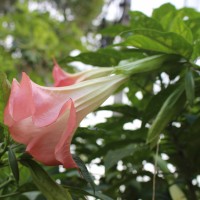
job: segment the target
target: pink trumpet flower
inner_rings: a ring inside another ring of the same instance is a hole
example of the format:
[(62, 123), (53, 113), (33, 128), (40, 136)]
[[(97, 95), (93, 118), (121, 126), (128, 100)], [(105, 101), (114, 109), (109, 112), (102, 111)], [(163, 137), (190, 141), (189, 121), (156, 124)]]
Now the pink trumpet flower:
[(96, 78), (106, 76), (110, 73), (111, 74), (114, 68), (110, 67), (92, 68), (92, 69), (80, 72), (73, 74), (68, 73), (61, 69), (57, 62), (54, 60), (53, 76), (54, 80), (54, 86), (56, 87), (72, 85), (79, 82)]
[(45, 87), (38, 85), (30, 80), (30, 79), (24, 72), (20, 84), (14, 79), (12, 84), (11, 93), (6, 107), (4, 113), (4, 122), (9, 128), (10, 134), (15, 141), (26, 145), (26, 151), (34, 157), (37, 161), (50, 166), (62, 164), (65, 168), (78, 168), (72, 157), (70, 150), (70, 146), (72, 138), (81, 120), (89, 113), (93, 111), (97, 108), (121, 85), (126, 81), (127, 77), (122, 75), (115, 75), (97, 78), (81, 82), (70, 86), (62, 87)]

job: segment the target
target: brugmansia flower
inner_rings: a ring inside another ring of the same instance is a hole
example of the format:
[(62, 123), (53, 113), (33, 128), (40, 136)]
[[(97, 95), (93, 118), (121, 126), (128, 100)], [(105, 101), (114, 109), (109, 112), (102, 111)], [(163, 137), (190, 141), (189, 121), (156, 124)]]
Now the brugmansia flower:
[(61, 86), (66, 86), (70, 85), (87, 80), (89, 80), (100, 77), (106, 76), (112, 73), (119, 74), (123, 74), (127, 76), (151, 71), (155, 70), (161, 67), (162, 65), (166, 60), (171, 58), (170, 55), (155, 55), (151, 56), (136, 60), (132, 62), (127, 62), (126, 64), (117, 66), (118, 67), (110, 67), (92, 68), (92, 69), (77, 73), (73, 74), (68, 73), (62, 70), (59, 66), (55, 60), (54, 61), (53, 77), (54, 79), (54, 86), (58, 87)]
[(76, 129), (83, 118), (98, 107), (121, 85), (127, 80), (126, 76), (122, 75), (116, 75), (97, 78), (81, 82), (70, 86), (62, 87), (43, 87), (31, 81), (29, 77), (24, 72), (20, 84), (14, 78), (12, 85), (11, 92), (4, 114), (4, 123), (8, 126), (13, 139), (18, 142), (26, 145), (26, 151), (32, 155), (37, 160), (46, 165), (57, 165), (61, 164), (66, 168), (70, 168), (77, 167), (70, 152), (70, 144)]
[(66, 86), (81, 82), (82, 81), (88, 80), (100, 77), (106, 76), (113, 71), (113, 69), (112, 67), (92, 68), (93, 69), (83, 71), (78, 73), (72, 74), (66, 72), (60, 68), (60, 67), (54, 59), (53, 77), (54, 79), (54, 86), (58, 87), (62, 86)]

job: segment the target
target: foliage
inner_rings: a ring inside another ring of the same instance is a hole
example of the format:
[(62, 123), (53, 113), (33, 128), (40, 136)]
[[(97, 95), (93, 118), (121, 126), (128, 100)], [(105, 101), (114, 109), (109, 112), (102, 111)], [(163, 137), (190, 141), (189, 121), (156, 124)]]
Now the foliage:
[[(86, 177), (90, 177), (88, 182), (80, 177), (77, 170), (66, 170), (60, 171), (58, 167), (42, 167), (33, 161), (29, 156), (24, 153), (24, 146), (16, 144), (12, 141), (6, 128), (1, 121), (0, 128), (0, 165), (1, 169), (0, 178), (0, 199), (27, 199), (37, 191), (34, 200), (44, 199), (43, 195), (50, 199), (49, 195), (51, 191), (45, 192), (47, 188), (58, 187), (61, 195), (69, 191), (73, 199), (84, 199), (88, 196), (93, 196), (97, 199), (125, 199), (130, 200), (145, 199), (152, 199), (154, 191), (153, 187), (155, 183), (155, 199), (172, 200), (180, 198), (196, 200), (200, 198), (200, 189), (197, 179), (200, 174), (200, 158), (198, 152), (200, 144), (199, 130), (200, 126), (200, 100), (199, 95), (200, 85), (198, 60), (200, 56), (199, 30), (200, 13), (191, 8), (176, 9), (172, 4), (165, 4), (154, 10), (151, 18), (138, 11), (130, 12), (130, 23), (126, 25), (113, 25), (97, 33), (107, 37), (121, 37), (121, 42), (93, 52), (84, 52), (76, 56), (66, 56), (72, 48), (80, 48), (75, 45), (76, 39), (69, 37), (63, 38), (66, 23), (49, 18), (48, 13), (30, 12), (25, 4), (21, 5), (17, 4), (18, 13), (10, 13), (0, 18), (9, 25), (2, 29), (1, 36), (4, 41), (9, 33), (14, 38), (12, 48), (7, 49), (2, 47), (3, 55), (9, 58), (20, 49), (22, 67), (31, 73), (37, 64), (37, 73), (42, 77), (46, 71), (50, 71), (48, 63), (52, 56), (59, 57), (63, 63), (77, 61), (95, 66), (121, 66), (140, 59), (145, 59), (162, 54), (167, 55), (167, 59), (162, 63), (161, 67), (149, 67), (149, 70), (140, 70), (134, 73), (126, 84), (125, 95), (129, 100), (127, 104), (118, 104), (101, 107), (95, 112), (112, 111), (113, 115), (104, 122), (86, 128), (80, 127), (74, 137), (73, 142), (76, 154), (87, 164), (96, 163), (96, 165), (105, 167), (105, 175), (100, 177), (99, 183), (95, 187), (94, 194), (91, 187), (91, 178), (86, 169), (82, 174)], [(9, 78), (21, 70), (14, 67), (19, 65), (19, 58), (14, 58), (5, 62), (1, 57), (0, 62), (8, 67), (3, 67), (2, 71), (6, 72)], [(0, 81), (0, 95), (9, 93), (9, 84), (3, 85), (8, 82), (5, 75), (1, 72)], [(141, 127), (129, 130), (125, 128), (127, 124), (136, 120), (141, 122)], [(146, 168), (147, 164), (157, 168), (157, 175)], [(1, 113), (6, 102), (1, 98)], [(9, 155), (10, 168), (8, 166), (7, 151)], [(152, 65), (145, 64), (145, 69)], [(10, 25), (15, 23), (15, 29)], [(71, 45), (67, 48), (68, 40)], [(79, 161), (83, 170), (83, 163)], [(142, 98), (137, 97), (139, 92)], [(34, 74), (33, 79), (38, 80)], [(47, 178), (41, 179), (41, 175)], [(46, 32), (42, 31), (45, 26)], [(31, 172), (32, 178), (28, 176)], [(41, 183), (42, 179), (46, 184)], [(33, 170), (34, 166), (38, 170)], [(45, 81), (38, 79), (39, 82)]]

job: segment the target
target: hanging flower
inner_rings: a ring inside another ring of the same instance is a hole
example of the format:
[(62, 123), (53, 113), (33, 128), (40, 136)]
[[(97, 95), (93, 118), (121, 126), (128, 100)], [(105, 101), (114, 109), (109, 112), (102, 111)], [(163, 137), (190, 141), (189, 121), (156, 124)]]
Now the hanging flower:
[(169, 59), (173, 58), (169, 55), (165, 55), (159, 54), (161, 55), (155, 55), (139, 59), (132, 62), (124, 62), (125, 64), (114, 67), (110, 67), (92, 68), (92, 69), (77, 73), (73, 74), (68, 73), (61, 69), (55, 60), (54, 61), (53, 75), (54, 81), (54, 85), (55, 87), (72, 85), (86, 80), (90, 80), (96, 78), (110, 75), (111, 73), (118, 74), (123, 74), (127, 76), (128, 76), (151, 71), (155, 70), (161, 67), (163, 63), (164, 62), (168, 59)]
[(62, 87), (43, 87), (32, 82), (24, 72), (20, 84), (14, 78), (12, 85), (11, 92), (4, 114), (4, 122), (9, 128), (10, 133), (13, 139), (18, 142), (26, 145), (26, 151), (30, 154), (37, 160), (46, 165), (57, 165), (61, 164), (66, 168), (71, 168), (78, 167), (74, 161), (70, 152), (70, 146), (72, 138), (81, 120), (89, 113), (93, 111), (97, 108), (121, 85), (128, 79), (122, 75), (116, 75), (92, 79), (93, 80), (84, 81), (70, 86)]
[(110, 75), (113, 70), (113, 68), (112, 67), (108, 67), (94, 68), (80, 72), (73, 74), (68, 73), (61, 69), (57, 62), (54, 60), (53, 76), (54, 80), (54, 86), (56, 87), (72, 85), (79, 82), (96, 78), (105, 76)]

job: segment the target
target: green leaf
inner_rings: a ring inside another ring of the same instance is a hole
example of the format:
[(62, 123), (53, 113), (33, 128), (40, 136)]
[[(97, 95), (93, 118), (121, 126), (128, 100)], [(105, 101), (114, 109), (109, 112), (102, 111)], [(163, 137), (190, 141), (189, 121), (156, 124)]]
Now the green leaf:
[(181, 8), (181, 9), (177, 11), (178, 15), (182, 16), (183, 19), (186, 18), (185, 20), (190, 19), (195, 19), (200, 17), (200, 12), (194, 8), (190, 7), (185, 7)]
[(193, 36), (194, 44), (199, 41), (200, 30), (199, 26), (200, 28), (200, 15), (198, 18), (194, 18), (186, 20), (185, 23), (189, 28), (191, 31)]
[(171, 12), (172, 13), (175, 13), (176, 11), (176, 10), (175, 6), (169, 3), (167, 3), (160, 6), (160, 7), (153, 10), (152, 17), (160, 22), (161, 26), (162, 24), (163, 26), (166, 30), (166, 24), (169, 24), (171, 19), (171, 18), (168, 17), (168, 19), (166, 22), (167, 17), (166, 19), (166, 16), (172, 16)]
[(174, 116), (174, 115), (178, 115), (177, 114), (183, 106), (184, 105), (183, 103), (184, 99), (182, 96), (184, 89), (183, 85), (180, 85), (180, 86), (176, 88), (172, 94), (167, 98), (157, 115), (150, 128), (148, 132), (147, 140), (147, 144), (148, 142), (152, 148), (156, 146), (158, 139), (159, 141), (159, 136), (162, 132), (163, 130)]
[(176, 184), (174, 184), (169, 187), (169, 192), (172, 199), (173, 200), (187, 200), (187, 199), (185, 195), (178, 185)]
[(189, 70), (187, 70), (185, 77), (185, 86), (186, 96), (188, 101), (190, 105), (194, 105), (193, 104), (195, 97), (195, 84), (193, 74), (190, 68)]
[(105, 161), (105, 165), (106, 171), (107, 171), (112, 167), (117, 164), (118, 161), (126, 157), (134, 154), (136, 150), (136, 146), (133, 144), (129, 144), (129, 145), (122, 148), (116, 150), (112, 150), (107, 153), (104, 160)]
[(123, 42), (119, 44), (116, 45), (119, 46), (133, 46), (142, 49), (169, 54), (173, 54), (180, 55), (188, 59), (189, 59), (192, 53), (193, 49), (192, 45), (187, 42), (184, 38), (175, 33), (171, 32), (161, 32), (154, 30), (144, 29), (140, 29), (142, 30), (133, 30), (132, 33), (133, 35), (129, 37)]
[(159, 22), (152, 18), (147, 16), (141, 12), (137, 11), (131, 11), (133, 12), (129, 12), (130, 18), (130, 22), (133, 29), (140, 28), (152, 29), (160, 31), (164, 30), (163, 29)]
[(105, 28), (99, 31), (99, 33), (101, 33), (103, 35), (112, 37), (116, 37), (116, 36), (121, 34), (122, 33), (127, 31), (131, 29), (130, 27), (119, 24), (115, 24), (117, 25), (113, 25)]
[(200, 40), (196, 41), (193, 47), (194, 48), (193, 53), (191, 57), (192, 62), (193, 61), (197, 61), (199, 59), (200, 55)]
[(102, 193), (97, 191), (96, 193), (95, 191), (95, 195), (92, 195), (92, 191), (87, 191), (89, 195), (91, 195), (99, 199), (104, 200), (112, 200), (112, 198), (111, 198), (106, 195)]
[(65, 58), (59, 61), (59, 63), (78, 61), (95, 66), (105, 67), (112, 66), (116, 66), (121, 60), (133, 58), (140, 58), (144, 57), (143, 52), (141, 52), (137, 50), (122, 50), (120, 51), (108, 48), (104, 49), (101, 49), (95, 52), (85, 52), (80, 54), (76, 56), (68, 56)]
[(10, 146), (8, 149), (8, 158), (11, 170), (15, 179), (18, 184), (19, 181), (19, 169), (17, 160), (15, 154)]
[(166, 90), (161, 90), (160, 92), (155, 95), (152, 96), (149, 101), (145, 109), (145, 111), (143, 115), (143, 120), (144, 124), (145, 124), (152, 120), (156, 114), (157, 114), (164, 103), (165, 101), (173, 91), (176, 88), (174, 87), (170, 85), (170, 86), (165, 89)]
[[(19, 193), (17, 192), (13, 192), (13, 193), (2, 195), (1, 194), (0, 199), (5, 199), (11, 197), (19, 195)], [(16, 198), (17, 197), (15, 197), (15, 198)]]
[(190, 29), (185, 22), (184, 17), (188, 17), (189, 16), (185, 14), (183, 10), (178, 11), (173, 5), (169, 4), (165, 4), (159, 8), (154, 10), (153, 15), (153, 17), (159, 21), (163, 27), (166, 32), (172, 32), (176, 33), (181, 36), (190, 43), (194, 42), (193, 41), (193, 33)]
[(113, 199), (104, 194), (98, 191), (96, 191), (94, 195), (93, 191), (89, 190), (84, 190), (79, 188), (68, 186), (63, 186), (65, 187), (69, 190), (72, 195), (73, 193), (73, 196), (79, 196), (77, 197), (84, 196), (92, 196), (97, 198), (101, 200), (111, 200)]
[(32, 160), (21, 160), (21, 163), (27, 167), (28, 167), (31, 173), (33, 180), (33, 181), (38, 188), (48, 200), (72, 200), (71, 196), (67, 190), (67, 189), (64, 188), (56, 183), (47, 173), (39, 164)]
[(192, 33), (190, 29), (181, 18), (179, 15), (176, 15), (170, 23), (170, 26), (167, 31), (176, 33), (181, 36), (190, 43), (192, 44), (193, 42), (193, 37)]
[(95, 184), (88, 170), (87, 169), (87, 168), (82, 160), (77, 155), (73, 154), (73, 158), (76, 163), (78, 166), (81, 173), (81, 174), (85, 180), (89, 183), (93, 190), (93, 191), (95, 195)]

